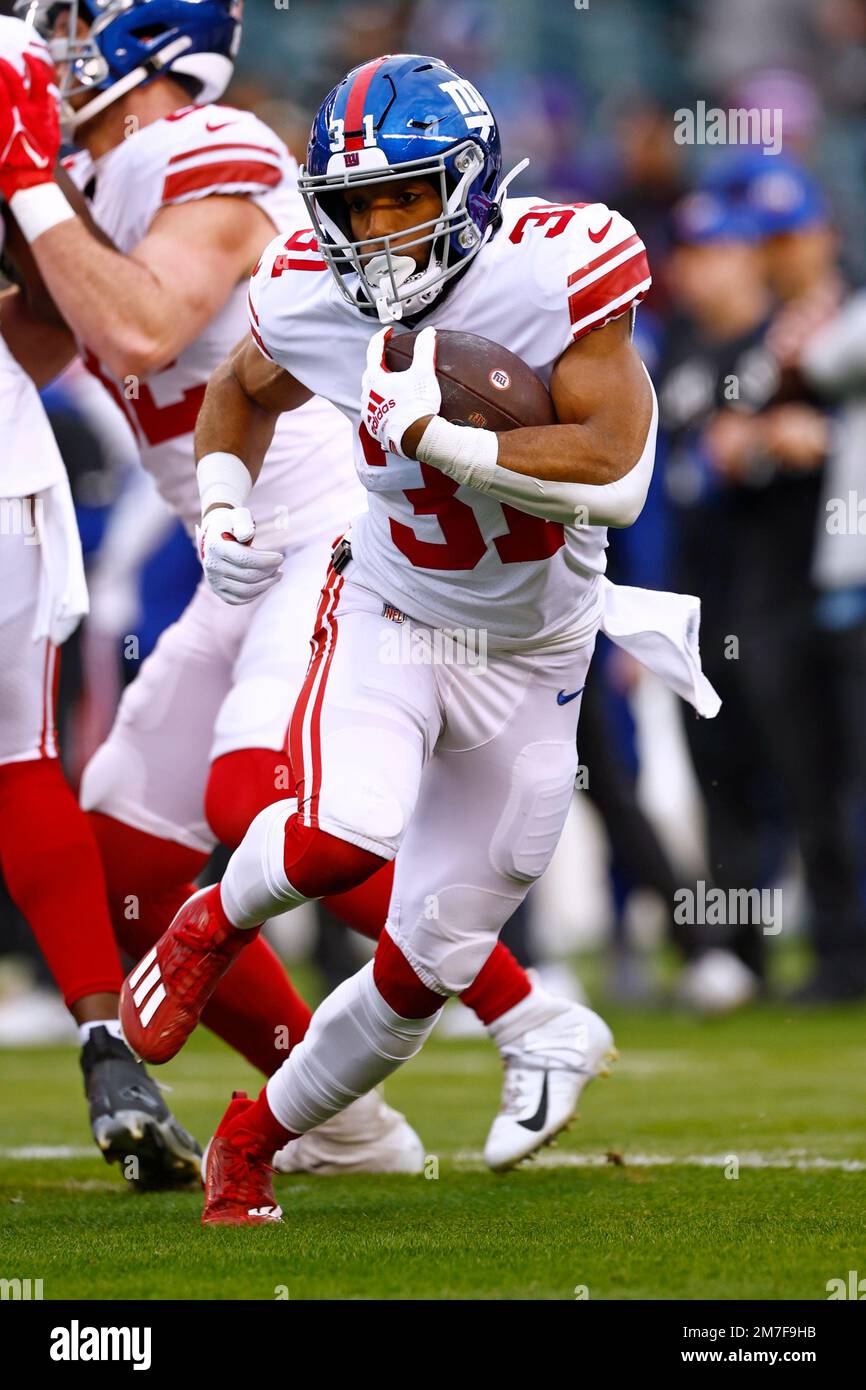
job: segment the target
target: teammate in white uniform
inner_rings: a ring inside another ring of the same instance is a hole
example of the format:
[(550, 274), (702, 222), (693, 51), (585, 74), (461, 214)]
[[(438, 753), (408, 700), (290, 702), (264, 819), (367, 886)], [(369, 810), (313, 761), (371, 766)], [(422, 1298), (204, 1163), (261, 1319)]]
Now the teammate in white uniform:
[[(438, 60), (403, 54), (363, 64), (332, 91), (314, 122), (302, 185), (313, 225), (271, 245), (252, 279), (251, 340), (212, 379), (196, 429), (205, 530), (223, 531), (245, 502), (264, 455), (261, 415), (299, 408), (312, 392), (326, 393), (353, 425), (358, 473), (369, 493), (369, 509), (335, 551), (319, 606), (312, 659), (289, 737), (298, 802), (262, 811), (233, 857), (220, 887), (197, 895), (125, 985), (121, 1008), (127, 1035), (149, 1059), (173, 1054), (191, 1030), (216, 975), (207, 958), (213, 940), (241, 949), (243, 934), (268, 914), (364, 878), (397, 854), (394, 894), (374, 961), (324, 1001), (307, 1035), (255, 1103), (234, 1101), (210, 1147), (204, 1221), (245, 1222), (280, 1219), (268, 1176), (269, 1153), (288, 1137), (313, 1129), (418, 1051), (447, 998), (480, 972), (505, 921), (550, 860), (564, 822), (574, 783), (579, 700), (603, 608), (604, 524), (631, 524), (642, 507), (652, 471), (656, 410), (651, 384), (631, 344), (631, 314), (651, 283), (643, 247), (632, 226), (602, 205), (561, 207), (529, 200), (503, 208), (498, 133), (481, 94)], [(516, 352), (548, 382), (561, 424), (499, 435), (442, 421), (433, 331), (420, 335), (411, 368), (399, 374), (385, 370), (383, 321), (475, 331)], [(561, 1128), (610, 1045), (610, 1030), (592, 1011), (573, 1006), (561, 1015), (559, 1037), (522, 1047), (512, 1074), (514, 1093), (490, 1136), (487, 1152), (513, 1162), (516, 1130)], [(411, 660), (389, 660), (394, 623), (435, 642), (436, 632), (483, 628), (488, 646), (485, 665)]]
[[(0, 862), (9, 893), (27, 921), (80, 1032), (85, 1089), (94, 1138), (107, 1160), (121, 1162), (123, 1175), (141, 1187), (198, 1180), (200, 1149), (171, 1116), (157, 1087), (123, 1042), (116, 1013), (123, 974), (111, 924), (98, 849), (88, 822), (66, 782), (59, 762), (55, 707), (61, 645), (76, 628), (88, 605), (83, 559), (71, 494), (63, 462), (33, 381), (13, 357), (0, 330), (0, 763)], [(45, 45), (20, 20), (0, 17), (0, 193), (7, 199), (28, 178), (35, 150), (22, 142), (13, 92), (26, 74), (37, 89), (53, 85), (54, 71)], [(0, 301), (1, 328), (15, 323), (19, 294), (13, 290)], [(6, 224), (0, 220), (0, 250)]]
[[(50, 182), (35, 190), (36, 201), (15, 200), (41, 270), (92, 371), (104, 382), (139, 434), (143, 462), (192, 532), (200, 512), (191, 433), (210, 372), (246, 331), (247, 273), (278, 227), (281, 246), (303, 215), (294, 162), (275, 134), (249, 113), (214, 104), (190, 105), (181, 82), (197, 82), (199, 102), (216, 95), (230, 74), (238, 22), (229, 0), (201, 0), (181, 23), (173, 6), (167, 36), (185, 32), (188, 42), (176, 62), (159, 43), (164, 0), (135, 0), (134, 6), (106, 5), (90, 40), (75, 4), (63, 26), (82, 35), (80, 47), (58, 39), (68, 76), (91, 71), (97, 59), (109, 69), (103, 85), (70, 94), (70, 121), (82, 150), (65, 162), (108, 246), (101, 245)], [(352, 463), (350, 429), (338, 411), (321, 399), (311, 399), (268, 434), (268, 467), (241, 518), (231, 518), (224, 534), (212, 527), (200, 537), (204, 566), (220, 598), (203, 584), (182, 619), (167, 632), (124, 697), (113, 732), (86, 769), (81, 792), (102, 848), (118, 937), (136, 955), (150, 947), (179, 908), (216, 842), (237, 845), (256, 811), (292, 790), (286, 728), (309, 658), (309, 630), (331, 541), (364, 503)], [(310, 1016), (265, 942), (256, 940), (213, 998), (205, 1021), (268, 1074), (281, 1062), (280, 1039), (299, 1040)], [(357, 1108), (369, 1166), (420, 1166), (422, 1148), (408, 1127), (374, 1097)], [(541, 995), (501, 947), (467, 999), (493, 1031), (500, 1017), (531, 994), (537, 1019)], [(383, 864), (377, 887), (365, 884), (328, 904), (369, 935), (379, 936), (390, 895), (392, 866)], [(365, 1160), (351, 1157), (346, 1123), (342, 1123), (338, 1166)], [(379, 1118), (382, 1143), (371, 1138), (370, 1115)], [(218, 43), (226, 52), (198, 52), (196, 45)], [(547, 1017), (562, 1009), (546, 1000)], [(329, 1161), (316, 1152), (317, 1172)]]

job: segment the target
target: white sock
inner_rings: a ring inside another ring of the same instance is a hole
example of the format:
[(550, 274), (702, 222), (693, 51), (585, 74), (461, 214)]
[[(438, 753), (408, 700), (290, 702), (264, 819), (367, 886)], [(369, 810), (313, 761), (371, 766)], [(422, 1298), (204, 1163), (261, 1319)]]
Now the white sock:
[(301, 1135), (345, 1108), (353, 1101), (370, 1090), (418, 1052), (438, 1020), (440, 1011), (424, 1019), (404, 1019), (392, 1010), (381, 995), (373, 979), (373, 961), (369, 962), (356, 974), (341, 984), (315, 1011), (305, 1036), (266, 1085), (268, 1104), (276, 1119), (292, 1132)]
[(86, 1045), (93, 1029), (101, 1027), (105, 1028), (111, 1036), (123, 1041), (123, 1035), (119, 1019), (113, 1018), (104, 1020), (90, 1021), (79, 1025), (79, 1033), (82, 1046)]
[(499, 1048), (508, 1045), (525, 1033), (576, 1007), (572, 1002), (551, 994), (537, 984), (533, 984), (531, 992), (487, 1027), (490, 1035)]
[(296, 799), (288, 799), (271, 804), (259, 813), (250, 825), (241, 843), (232, 855), (220, 885), (220, 899), (227, 918), (237, 929), (252, 928), (273, 915), (295, 908), (308, 899), (294, 889), (286, 876), (284, 866), (285, 828), (289, 818), (298, 811)]

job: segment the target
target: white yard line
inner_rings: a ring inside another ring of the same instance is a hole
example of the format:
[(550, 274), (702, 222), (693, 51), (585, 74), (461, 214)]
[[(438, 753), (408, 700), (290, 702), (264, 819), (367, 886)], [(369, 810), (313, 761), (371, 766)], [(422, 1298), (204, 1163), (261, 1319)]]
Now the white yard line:
[(43, 1161), (73, 1159), (93, 1156), (99, 1153), (95, 1145), (85, 1146), (45, 1146), (36, 1145), (14, 1148), (0, 1148), (0, 1159), (31, 1161)]
[[(621, 1165), (604, 1154), (560, 1153), (543, 1150), (534, 1161), (531, 1167), (558, 1168), (599, 1168), (609, 1166), (642, 1167), (695, 1167), (724, 1169), (735, 1157), (740, 1168), (755, 1169), (787, 1169), (803, 1171), (827, 1171), (866, 1172), (866, 1160), (823, 1157), (796, 1152), (762, 1154), (751, 1151), (738, 1153), (733, 1149), (725, 1155), (668, 1155), (639, 1153), (618, 1155)], [(454, 1156), (455, 1166), (466, 1169), (484, 1168), (483, 1155), (478, 1151), (461, 1151)]]
[[(737, 1152), (732, 1149), (728, 1154), (704, 1155), (672, 1155), (637, 1153), (621, 1155), (623, 1167), (694, 1167), (723, 1169), (736, 1157), (740, 1168), (755, 1169), (786, 1169), (804, 1171), (825, 1171), (866, 1172), (866, 1159), (829, 1158), (797, 1151), (761, 1153), (754, 1151)], [(41, 1162), (82, 1158), (98, 1156), (94, 1146), (62, 1146), (29, 1146), (13, 1148), (0, 1148), (0, 1159)], [(532, 1166), (555, 1169), (562, 1168), (601, 1168), (613, 1164), (606, 1154), (543, 1151)], [(454, 1155), (453, 1165), (460, 1169), (485, 1169), (481, 1151), (465, 1150)]]

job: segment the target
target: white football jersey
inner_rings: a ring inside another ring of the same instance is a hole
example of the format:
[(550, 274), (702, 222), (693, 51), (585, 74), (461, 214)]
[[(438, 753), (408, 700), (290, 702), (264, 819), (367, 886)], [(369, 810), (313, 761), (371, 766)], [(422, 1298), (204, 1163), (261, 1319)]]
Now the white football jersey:
[[(95, 162), (84, 150), (63, 161), (68, 172), (88, 198), (94, 220), (122, 253), (129, 254), (143, 240), (160, 208), (214, 195), (246, 195), (260, 206), (283, 236), (305, 215), (296, 184), (297, 165), (280, 139), (252, 113), (221, 105), (187, 106), (134, 132)], [(140, 444), (142, 463), (153, 474), (160, 492), (192, 532), (200, 514), (193, 450), (193, 431), (209, 377), (246, 332), (246, 281), (238, 284), (223, 307), (194, 342), (163, 370), (140, 382), (116, 380), (85, 343), (80, 346), (86, 366), (102, 381), (132, 424)], [(319, 399), (282, 418), (249, 503), (257, 524), (257, 545), (281, 549), (327, 533), (335, 533), (366, 504), (353, 470), (350, 435), (344, 419), (326, 401)], [(181, 254), (195, 257), (194, 245)]]
[[(368, 510), (351, 528), (357, 577), (406, 614), (436, 626), (486, 628), (489, 641), (505, 646), (583, 640), (595, 629), (601, 605), (598, 580), (605, 567), (606, 528), (570, 528), (528, 515), (456, 483), (434, 467), (383, 452), (361, 423), (359, 397), (368, 341), (381, 325), (345, 301), (320, 255), (312, 229), (299, 226), (288, 239), (279, 237), (270, 245), (253, 277), (250, 297), (251, 331), (261, 350), (310, 389), (332, 401), (352, 423), (357, 472), (368, 493)], [(602, 204), (555, 205), (526, 197), (505, 202), (503, 223), (444, 299), (423, 317), (423, 326), (471, 332), (503, 345), (527, 363), (548, 386), (555, 362), (574, 340), (633, 309), (652, 284), (643, 244), (629, 221)]]
[(26, 497), (52, 486), (65, 478), (65, 470), (54, 435), (34, 383), (14, 357), (0, 333), (0, 497)]

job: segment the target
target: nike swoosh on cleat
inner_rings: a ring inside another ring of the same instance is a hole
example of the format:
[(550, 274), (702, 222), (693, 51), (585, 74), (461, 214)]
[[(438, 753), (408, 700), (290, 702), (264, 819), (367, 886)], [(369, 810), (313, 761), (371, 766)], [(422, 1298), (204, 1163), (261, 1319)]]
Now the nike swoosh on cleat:
[(577, 697), (586, 687), (582, 687), (574, 692), (567, 694), (564, 690), (560, 690), (557, 695), (557, 702), (560, 706), (565, 705)]
[(588, 232), (590, 240), (598, 244), (606, 235), (612, 224), (612, 216), (601, 230), (595, 233), (591, 228)]
[(548, 1072), (545, 1071), (541, 1096), (538, 1108), (535, 1114), (527, 1120), (517, 1121), (521, 1126), (533, 1132), (540, 1132), (546, 1123), (548, 1104)]

